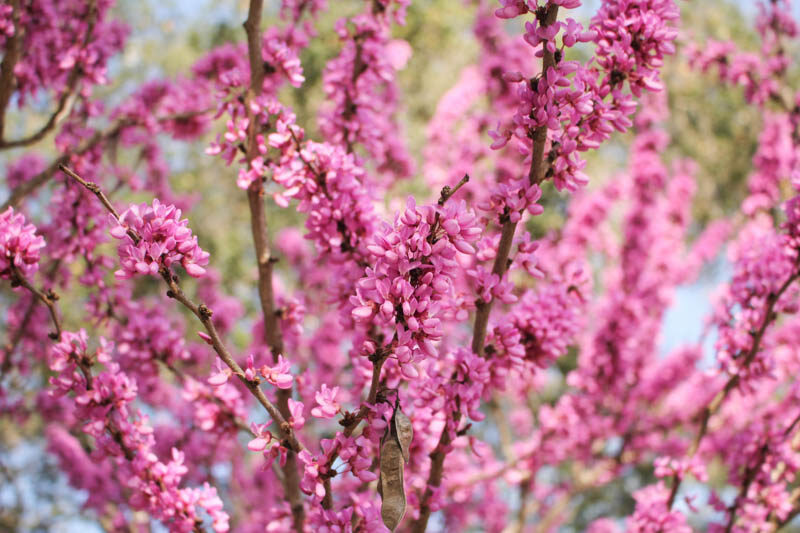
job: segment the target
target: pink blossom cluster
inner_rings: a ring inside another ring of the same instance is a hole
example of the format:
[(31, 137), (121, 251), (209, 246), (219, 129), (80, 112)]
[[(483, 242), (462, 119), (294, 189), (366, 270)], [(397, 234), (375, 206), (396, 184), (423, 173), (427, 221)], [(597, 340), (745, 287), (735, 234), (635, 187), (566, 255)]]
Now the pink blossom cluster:
[(290, 199), (298, 199), (297, 211), (307, 214), (306, 227), (308, 232), (304, 237), (314, 242), (318, 253), (336, 263), (340, 263), (352, 255), (356, 261), (363, 261), (366, 255), (365, 244), (367, 236), (371, 234), (375, 223), (371, 199), (365, 186), (365, 172), (356, 161), (356, 157), (337, 145), (309, 141), (299, 147), (298, 143), (304, 134), (296, 125), (279, 122), (276, 133), (271, 134), (268, 140), (270, 145), (281, 150), (282, 158), (274, 165), (273, 180), (285, 189), (273, 196), (278, 206), (287, 207)]
[[(716, 343), (717, 357), (723, 368), (731, 374), (738, 375), (745, 382), (758, 375), (771, 372), (774, 362), (758, 349), (757, 339), (761, 336), (773, 313), (792, 313), (797, 311), (796, 294), (790, 284), (799, 275), (797, 239), (773, 233), (770, 228), (755, 223), (744, 230), (729, 253), (735, 269), (727, 291), (718, 305), (714, 320), (718, 327), (718, 338)], [(789, 211), (788, 232), (796, 234), (798, 200), (794, 199), (787, 207)], [(763, 245), (755, 249), (744, 244), (754, 237), (760, 239)]]
[(745, 91), (745, 97), (749, 102), (762, 106), (772, 99), (780, 99), (781, 78), (786, 74), (791, 62), (781, 42), (796, 38), (800, 33), (800, 26), (793, 16), (791, 2), (784, 0), (757, 3), (758, 15), (756, 19), (756, 27), (761, 37), (761, 48), (758, 53), (739, 50), (734, 42), (710, 40), (701, 46), (693, 44), (689, 49), (691, 64), (702, 72), (717, 68), (720, 79), (730, 84), (742, 86)]
[(91, 194), (82, 187), (67, 182), (64, 187), (54, 191), (52, 202), (52, 222), (43, 227), (42, 231), (46, 238), (49, 248), (52, 257), (72, 262), (76, 257), (82, 257), (91, 262), (104, 262), (104, 258), (98, 257), (96, 250), (97, 246), (108, 240), (106, 234), (106, 218), (102, 206), (96, 202)]
[(115, 274), (119, 279), (127, 279), (139, 274), (158, 276), (161, 269), (168, 269), (174, 264), (180, 264), (190, 276), (201, 278), (206, 271), (203, 267), (208, 264), (209, 254), (200, 248), (196, 238), (188, 227), (188, 220), (181, 218), (181, 210), (171, 205), (161, 204), (156, 198), (151, 205), (144, 204), (132, 205), (120, 215), (118, 223), (110, 230), (111, 236), (122, 241), (118, 249), (121, 267)]
[[(142, 125), (141, 131), (128, 131), (124, 137), (125, 142), (131, 144), (135, 143), (145, 144), (148, 137), (161, 130), (165, 131), (177, 140), (188, 140), (196, 138), (206, 132), (210, 125), (210, 116), (205, 110), (213, 107), (213, 101), (209, 96), (207, 87), (196, 79), (180, 79), (174, 82), (168, 82), (164, 80), (156, 80), (146, 83), (134, 94), (113, 111), (113, 117)], [(168, 117), (168, 119), (159, 121), (157, 117)]]
[(8, 185), (12, 189), (30, 180), (44, 170), (46, 166), (46, 162), (41, 156), (31, 153), (27, 153), (7, 166), (6, 171), (6, 181)]
[(237, 430), (237, 419), (244, 419), (246, 415), (246, 405), (241, 393), (234, 386), (215, 387), (207, 385), (197, 380), (189, 378), (183, 383), (182, 397), (191, 408), (193, 422), (205, 432), (216, 432), (222, 434), (229, 434)]
[(325, 136), (333, 143), (346, 148), (347, 152), (352, 152), (356, 145), (363, 145), (378, 170), (399, 177), (408, 177), (413, 170), (412, 161), (400, 136), (401, 130), (395, 115), (398, 105), (399, 95), (395, 81), (396, 71), (403, 68), (411, 55), (411, 47), (404, 41), (390, 39), (390, 27), (386, 15), (377, 15), (374, 9), (348, 20), (342, 19), (337, 22), (336, 30), (344, 45), (340, 55), (329, 62), (323, 75), (323, 82), (328, 104), (320, 114), (320, 127)]
[(663, 64), (664, 57), (675, 53), (674, 41), (678, 33), (676, 28), (670, 24), (679, 18), (678, 6), (670, 0), (655, 0), (643, 2), (636, 0), (605, 1), (593, 19), (592, 28), (596, 33), (595, 41), (597, 45), (596, 53), (597, 61), (606, 73), (608, 86), (613, 91), (616, 85), (626, 80), (633, 95), (640, 96), (642, 90), (656, 91), (663, 88), (659, 75), (659, 70)]
[(40, 251), (45, 245), (44, 237), (36, 234), (36, 228), (33, 224), (27, 223), (24, 215), (20, 213), (15, 213), (13, 208), (10, 207), (0, 214), (0, 276), (4, 279), (14, 279), (18, 273), (25, 277), (31, 276), (39, 269)]
[[(397, 216), (393, 226), (385, 225), (368, 249), (372, 256), (372, 266), (366, 268), (366, 275), (356, 284), (356, 293), (351, 300), (353, 306), (352, 315), (358, 322), (369, 323), (394, 331), (393, 351), (407, 376), (414, 377), (415, 371), (411, 364), (423, 353), (429, 357), (436, 357), (437, 351), (433, 343), (441, 339), (442, 333), (439, 315), (441, 306), (447, 306), (454, 290), (454, 276), (458, 266), (458, 254), (474, 254), (471, 243), (476, 241), (480, 233), (475, 214), (462, 202), (451, 202), (443, 206), (417, 206), (413, 198), (409, 198), (402, 214)], [(364, 353), (372, 353), (378, 346), (373, 346)]]
[(126, 316), (126, 321), (120, 321), (114, 325), (113, 332), (118, 357), (116, 359), (122, 370), (136, 379), (140, 395), (145, 398), (154, 398), (163, 393), (161, 385), (159, 364), (175, 366), (189, 360), (191, 355), (187, 349), (181, 325), (165, 315), (164, 310), (157, 306), (150, 306), (124, 298), (121, 304), (116, 306), (115, 311)]
[[(504, 79), (518, 83), (519, 107), (510, 126), (491, 133), (495, 141), (492, 148), (502, 148), (512, 137), (516, 137), (519, 150), (529, 154), (530, 144), (528, 140), (536, 129), (545, 127), (550, 141), (547, 157), (548, 167), (544, 177), (552, 178), (556, 187), (573, 191), (588, 182), (582, 170), (586, 164), (577, 153), (598, 147), (615, 130), (624, 131), (631, 125), (630, 116), (636, 107), (630, 95), (622, 90), (626, 85), (634, 96), (640, 96), (642, 90), (659, 91), (658, 71), (665, 55), (673, 54), (677, 31), (669, 25), (678, 17), (677, 7), (671, 0), (651, 2), (605, 1), (592, 21), (589, 31), (572, 18), (564, 22), (548, 20), (548, 13), (556, 13), (558, 8), (578, 7), (579, 2), (549, 2), (546, 7), (535, 10), (535, 19), (526, 23), (525, 41), (538, 50), (537, 55), (551, 54), (553, 59), (538, 76), (527, 80), (518, 72), (505, 72)], [(595, 42), (595, 65), (563, 60), (565, 50), (583, 42)], [(529, 10), (525, 2), (509, 2), (497, 15), (506, 18), (522, 15)], [(556, 37), (561, 34), (561, 47), (556, 47)]]
[[(215, 50), (196, 64), (194, 70), (197, 75), (212, 80), (226, 97), (219, 105), (218, 116), (227, 114), (226, 133), (218, 137), (205, 152), (210, 155), (220, 155), (230, 166), (248, 140), (248, 130), (252, 127), (260, 131), (260, 125), (269, 125), (273, 115), (281, 115), (285, 109), (275, 98), (278, 89), (288, 81), (293, 87), (300, 87), (304, 81), (302, 66), (297, 56), (299, 43), (288, 42), (287, 38), (274, 28), (263, 36), (261, 56), (264, 64), (265, 75), (260, 94), (246, 102), (241, 97), (250, 81), (250, 75), (247, 65), (244, 45), (236, 47), (227, 45)], [(263, 134), (257, 133), (257, 151), (240, 157), (239, 163), (247, 163), (240, 168), (236, 184), (243, 189), (262, 182), (268, 163), (267, 153), (268, 144)]]
[(517, 331), (521, 336), (519, 343), (524, 349), (525, 357), (539, 366), (546, 366), (553, 360), (566, 352), (582, 324), (580, 317), (581, 301), (576, 289), (567, 284), (548, 284), (536, 291), (528, 291), (522, 296), (511, 318)]
[(87, 85), (82, 89), (87, 92), (92, 84), (103, 84), (107, 82), (107, 64), (110, 57), (122, 49), (129, 30), (121, 22), (106, 19), (113, 2), (105, 0), (90, 4), (79, 0), (45, 0), (34, 2), (20, 2), (19, 31), (14, 33), (22, 39), (23, 58), (15, 66), (19, 104), (23, 105), (41, 91), (52, 91), (59, 96), (74, 89), (78, 78)]

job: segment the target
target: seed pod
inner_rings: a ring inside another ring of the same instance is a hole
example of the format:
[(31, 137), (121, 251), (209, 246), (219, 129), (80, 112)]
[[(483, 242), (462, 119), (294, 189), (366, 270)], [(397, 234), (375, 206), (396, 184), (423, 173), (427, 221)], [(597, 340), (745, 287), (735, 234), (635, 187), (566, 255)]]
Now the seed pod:
[(382, 499), (381, 514), (384, 525), (392, 531), (396, 529), (403, 518), (406, 508), (406, 499), (404, 491), (404, 463), (402, 451), (396, 439), (388, 434), (383, 440), (380, 456), (380, 473), (378, 490)]
[(394, 427), (398, 442), (402, 452), (403, 458), (406, 463), (409, 461), (409, 450), (413, 437), (413, 428), (410, 419), (397, 407), (395, 410), (393, 420)]

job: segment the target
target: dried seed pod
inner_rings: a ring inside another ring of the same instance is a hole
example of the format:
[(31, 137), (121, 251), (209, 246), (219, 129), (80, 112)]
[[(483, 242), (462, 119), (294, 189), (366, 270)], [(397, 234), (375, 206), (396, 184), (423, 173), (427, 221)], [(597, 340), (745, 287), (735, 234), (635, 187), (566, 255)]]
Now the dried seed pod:
[(409, 461), (409, 450), (413, 437), (413, 428), (410, 419), (397, 407), (394, 413), (393, 421), (395, 433), (402, 452), (405, 463)]
[(380, 473), (378, 490), (382, 499), (381, 514), (384, 525), (392, 531), (396, 529), (404, 516), (406, 508), (406, 499), (404, 491), (404, 464), (403, 455), (398, 440), (390, 435), (383, 439), (380, 456)]

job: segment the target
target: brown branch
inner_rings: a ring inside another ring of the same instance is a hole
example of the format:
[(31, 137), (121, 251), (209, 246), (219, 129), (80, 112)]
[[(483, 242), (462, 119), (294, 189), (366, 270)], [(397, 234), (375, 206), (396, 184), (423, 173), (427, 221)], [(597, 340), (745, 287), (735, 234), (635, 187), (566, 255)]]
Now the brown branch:
[[(252, 183), (247, 191), (251, 220), (251, 229), (258, 265), (258, 290), (263, 316), (265, 340), (271, 351), (275, 361), (283, 351), (283, 342), (279, 319), (275, 309), (272, 274), (274, 262), (271, 255), (267, 232), (268, 228), (263, 195), (263, 180), (259, 179)], [(261, 127), (249, 104), (261, 94), (265, 72), (262, 56), (261, 19), (263, 0), (250, 0), (248, 14), (244, 27), (247, 37), (250, 72), (250, 85), (247, 95), (247, 111), (249, 118), (246, 153), (248, 164), (258, 156), (258, 144), (256, 138)], [(300, 449), (296, 446), (288, 451), (286, 461), (283, 467), (285, 496), (290, 504), (295, 532), (302, 532), (304, 528), (305, 514), (300, 488), (300, 482), (296, 454)], [(286, 420), (291, 416), (288, 402), (292, 394), (291, 389), (279, 389), (277, 393), (278, 409)]]
[[(438, 444), (431, 454), (431, 468), (425, 493), (421, 501), (419, 518), (412, 524), (411, 529), (414, 533), (424, 533), (431, 513), (430, 500), (435, 489), (441, 485), (444, 462), (451, 440), (446, 424)], [(533, 142), (530, 166), (528, 175), (531, 185), (539, 185), (545, 177), (544, 149), (547, 138), (547, 125), (541, 125), (533, 131)], [(476, 310), (471, 347), (474, 353), (484, 356), (486, 334), (493, 301), (488, 302), (480, 301), (476, 304)], [(498, 249), (493, 266), (492, 272), (502, 279), (508, 268), (508, 260), (517, 223), (507, 220), (503, 225)], [(549, 52), (543, 41), (542, 75), (546, 75), (548, 69), (555, 65), (554, 53)], [(558, 13), (558, 5), (549, 5), (542, 26), (552, 25), (556, 21)], [(456, 426), (460, 420), (460, 413), (453, 413)]]
[[(745, 356), (742, 364), (736, 374), (732, 375), (721, 390), (717, 393), (709, 404), (703, 408), (700, 429), (687, 453), (690, 459), (696, 454), (703, 439), (707, 433), (709, 420), (719, 409), (726, 398), (737, 386), (741, 378), (741, 372), (749, 366), (757, 354), (767, 328), (775, 319), (774, 308), (780, 298), (793, 282), (800, 277), (800, 272), (795, 272), (785, 281), (775, 293), (771, 293), (768, 297), (764, 318), (753, 338), (753, 344)], [(667, 508), (671, 509), (682, 481), (676, 472), (672, 479), (672, 488), (667, 503)]]
[(6, 43), (6, 47), (3, 59), (0, 65), (0, 139), (2, 139), (4, 134), (6, 113), (8, 105), (15, 89), (16, 81), (14, 73), (14, 69), (21, 55), (23, 34), (20, 23), (21, 7), (21, 0), (11, 0), (12, 12), (12, 22), (14, 29), (14, 34)]
[[(34, 133), (26, 137), (11, 141), (5, 141), (4, 137), (0, 134), (0, 150), (30, 145), (42, 139), (68, 114), (83, 70), (79, 62), (76, 62), (68, 76), (64, 90), (59, 99), (55, 110), (44, 125)], [(98, 11), (95, 0), (88, 4), (87, 28), (82, 45), (83, 50), (87, 48), (92, 38), (98, 15)], [(2, 132), (3, 123), (0, 123), (0, 132)], [(0, 98), (0, 106), (4, 102)]]
[[(547, 125), (542, 125), (534, 130), (532, 152), (528, 177), (531, 185), (538, 185), (543, 181), (545, 174), (544, 149), (547, 138)], [(501, 278), (507, 270), (509, 256), (517, 223), (509, 220), (503, 224), (500, 241), (493, 266), (492, 273)], [(485, 347), (484, 346), (489, 317), (492, 309), (493, 301), (488, 302), (478, 301), (473, 331), (472, 348), (474, 353), (483, 356)], [(544, 47), (542, 75), (546, 75), (547, 70), (555, 65), (555, 57)], [(549, 26), (557, 20), (558, 5), (551, 5), (548, 9), (543, 26)]]
[[(18, 327), (9, 341), (4, 348), (4, 357), (0, 369), (0, 378), (2, 378), (11, 366), (11, 357), (24, 336), (27, 330), (28, 325), (33, 317), (38, 298), (34, 297), (31, 300)], [(61, 264), (60, 259), (53, 262), (45, 276), (48, 280), (57, 272)]]
[[(121, 220), (119, 214), (102, 191), (100, 187), (95, 183), (86, 181), (64, 164), (60, 164), (58, 168), (85, 188), (96, 196), (100, 200), (103, 205), (114, 217), (117, 221)], [(131, 235), (135, 243), (139, 242), (139, 235)]]
[[(452, 440), (451, 434), (446, 423), (443, 429), (436, 447), (429, 455), (431, 462), (431, 466), (428, 480), (425, 491), (420, 501), (419, 518), (411, 524), (410, 528), (413, 533), (425, 533), (428, 521), (432, 512), (430, 501), (435, 491), (441, 484), (444, 471), (444, 460), (446, 456)], [(461, 418), (461, 412), (455, 412), (453, 415), (453, 426), (457, 427)]]
[(265, 395), (258, 382), (247, 379), (244, 371), (237, 363), (223, 343), (211, 319), (213, 315), (212, 311), (204, 304), (196, 304), (185, 295), (177, 282), (176, 277), (167, 269), (162, 267), (160, 274), (169, 287), (167, 295), (180, 303), (194, 314), (204, 326), (210, 338), (214, 350), (264, 408), (278, 425), (282, 437), (288, 441), (290, 449), (297, 451), (304, 449), (293, 433), (287, 421), (277, 408)]
[(516, 533), (524, 533), (527, 520), (527, 516), (530, 509), (531, 503), (529, 499), (530, 493), (530, 487), (531, 483), (530, 480), (521, 481), (519, 488), (519, 507), (517, 510), (517, 514), (515, 526), (513, 529)]

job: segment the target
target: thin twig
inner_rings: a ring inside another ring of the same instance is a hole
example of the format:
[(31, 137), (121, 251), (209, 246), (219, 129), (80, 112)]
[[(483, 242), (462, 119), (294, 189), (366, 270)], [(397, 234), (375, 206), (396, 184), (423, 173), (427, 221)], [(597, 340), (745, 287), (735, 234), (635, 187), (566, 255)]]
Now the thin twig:
[[(543, 181), (545, 174), (544, 148), (547, 140), (547, 125), (542, 125), (534, 130), (531, 159), (528, 177), (531, 185), (538, 185)], [(508, 268), (508, 260), (517, 224), (507, 219), (502, 228), (501, 237), (493, 266), (492, 273), (502, 278)], [(489, 318), (494, 300), (486, 302), (482, 301), (478, 302), (473, 330), (472, 349), (474, 353), (483, 356), (485, 348), (485, 340)], [(544, 48), (542, 75), (546, 75), (547, 71), (555, 65), (555, 56)], [(543, 26), (549, 26), (556, 21), (558, 10), (558, 5), (549, 5)]]
[(48, 310), (56, 332), (50, 334), (50, 338), (54, 340), (60, 339), (62, 331), (62, 323), (57, 308), (57, 304), (58, 296), (51, 290), (43, 291), (35, 287), (27, 280), (12, 262), (11, 267), (12, 276), (11, 278), (12, 286), (22, 286), (46, 306)]
[(296, 451), (304, 449), (302, 445), (296, 438), (286, 420), (275, 405), (266, 397), (258, 382), (247, 379), (244, 371), (235, 360), (223, 343), (211, 319), (213, 315), (212, 311), (204, 304), (197, 304), (188, 298), (177, 283), (176, 277), (167, 269), (162, 267), (160, 274), (169, 287), (167, 295), (180, 303), (194, 314), (204, 326), (211, 340), (212, 345), (215, 351), (264, 408), (278, 425), (282, 437), (289, 441), (289, 448)]
[[(117, 221), (121, 220), (119, 214), (97, 184), (93, 182), (89, 182), (85, 180), (67, 166), (64, 164), (59, 164), (58, 168), (85, 188), (96, 196), (100, 200), (103, 205), (114, 217)], [(137, 236), (134, 242), (138, 243), (139, 236)]]

